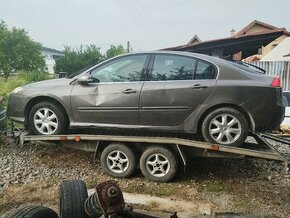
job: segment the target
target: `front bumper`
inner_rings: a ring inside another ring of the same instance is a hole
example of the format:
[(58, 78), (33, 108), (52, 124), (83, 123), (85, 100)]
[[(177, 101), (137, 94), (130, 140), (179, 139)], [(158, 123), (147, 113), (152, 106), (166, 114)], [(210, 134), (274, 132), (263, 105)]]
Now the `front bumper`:
[(28, 100), (28, 97), (20, 94), (11, 94), (8, 101), (8, 107), (7, 112), (9, 119), (18, 123), (24, 123), (25, 119), (25, 106)]
[(2, 131), (6, 130), (7, 126), (7, 115), (6, 110), (0, 110), (0, 131)]

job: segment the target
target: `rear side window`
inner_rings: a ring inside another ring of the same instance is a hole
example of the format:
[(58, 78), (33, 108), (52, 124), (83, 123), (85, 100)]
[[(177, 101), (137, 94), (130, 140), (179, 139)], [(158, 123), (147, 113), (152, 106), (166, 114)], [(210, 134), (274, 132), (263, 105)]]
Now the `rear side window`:
[(213, 65), (208, 63), (204, 61), (198, 60), (197, 62), (196, 71), (194, 77), (195, 80), (215, 79), (216, 77), (216, 69)]
[(181, 56), (173, 55), (156, 55), (150, 80), (153, 81), (157, 81), (178, 80), (192, 80), (193, 78), (194, 72), (196, 65), (196, 60), (194, 59)]

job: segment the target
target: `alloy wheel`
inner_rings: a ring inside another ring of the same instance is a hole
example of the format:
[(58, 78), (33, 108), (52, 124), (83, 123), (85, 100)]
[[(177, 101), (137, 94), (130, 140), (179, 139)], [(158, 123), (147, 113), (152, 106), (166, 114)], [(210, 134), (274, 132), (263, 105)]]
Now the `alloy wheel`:
[(170, 164), (168, 159), (162, 154), (152, 154), (151, 157), (150, 155), (146, 161), (146, 168), (149, 173), (153, 176), (158, 177), (162, 177), (166, 175), (169, 172), (170, 168)]
[(118, 150), (114, 150), (108, 154), (106, 162), (108, 167), (112, 172), (117, 173), (119, 174), (124, 172), (128, 169), (129, 165), (129, 159), (127, 155), (123, 152)]
[(50, 135), (54, 133), (57, 129), (59, 125), (58, 119), (55, 113), (51, 110), (47, 108), (41, 108), (37, 110), (34, 115), (33, 120), (35, 127), (41, 134), (46, 135)]
[(209, 131), (210, 135), (217, 143), (224, 144), (230, 144), (238, 140), (241, 135), (242, 131), (241, 123), (240, 122), (235, 116), (228, 114), (222, 114), (215, 116), (211, 121), (209, 127)]

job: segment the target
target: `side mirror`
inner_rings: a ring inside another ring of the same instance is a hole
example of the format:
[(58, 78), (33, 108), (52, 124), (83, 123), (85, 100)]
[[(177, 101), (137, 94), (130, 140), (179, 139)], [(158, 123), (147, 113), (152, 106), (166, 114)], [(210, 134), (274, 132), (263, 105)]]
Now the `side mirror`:
[(85, 75), (81, 75), (78, 79), (78, 81), (77, 79), (78, 83), (86, 85), (92, 83), (99, 82), (99, 80), (95, 78), (94, 78), (89, 74), (83, 74)]

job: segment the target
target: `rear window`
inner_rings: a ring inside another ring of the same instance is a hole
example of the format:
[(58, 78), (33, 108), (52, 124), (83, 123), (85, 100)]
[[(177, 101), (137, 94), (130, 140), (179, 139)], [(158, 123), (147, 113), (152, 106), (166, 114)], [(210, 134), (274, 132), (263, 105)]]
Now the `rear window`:
[(240, 61), (241, 62), (230, 61), (226, 61), (229, 63), (234, 66), (251, 73), (260, 74), (265, 74), (266, 71), (263, 69), (248, 63)]

